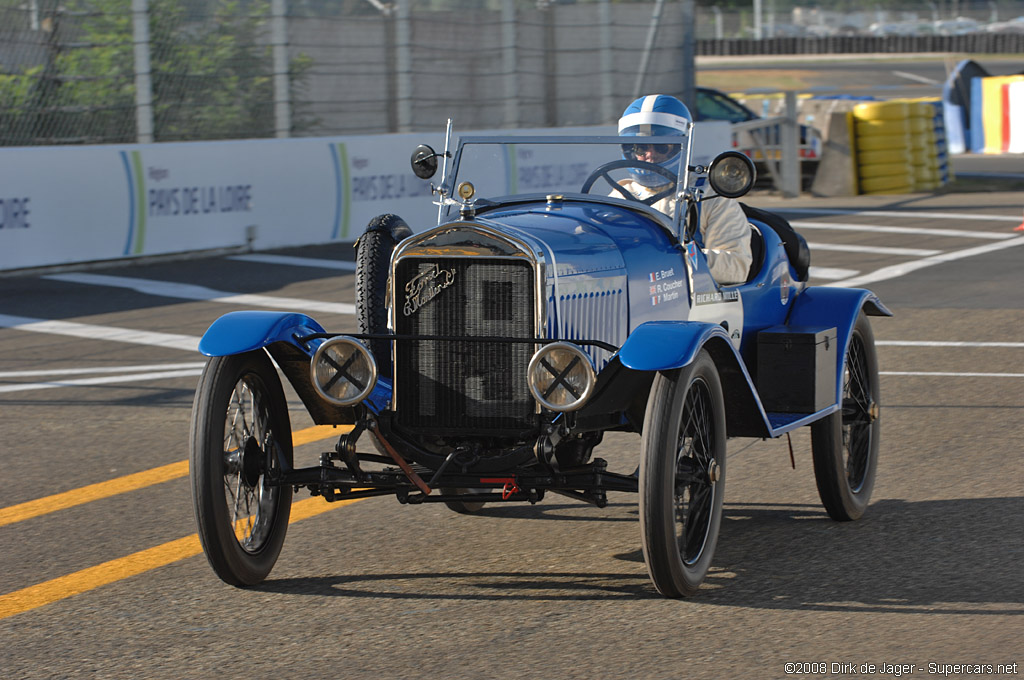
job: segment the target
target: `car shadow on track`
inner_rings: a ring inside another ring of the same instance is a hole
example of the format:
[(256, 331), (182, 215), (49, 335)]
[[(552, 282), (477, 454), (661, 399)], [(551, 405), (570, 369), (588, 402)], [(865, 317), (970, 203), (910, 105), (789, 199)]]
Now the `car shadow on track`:
[(859, 522), (834, 522), (817, 507), (775, 505), (738, 505), (727, 508), (712, 572), (706, 581), (707, 591), (699, 595), (703, 602), (755, 608), (902, 613), (1024, 615), (1024, 583), (1020, 578), (1019, 562), (1024, 541), (1018, 528), (1024, 497), (921, 501), (883, 500), (873, 503)]
[[(872, 504), (862, 521), (842, 523), (831, 521), (819, 506), (783, 504), (727, 504), (715, 559), (705, 585), (693, 601), (700, 604), (750, 608), (879, 613), (1007, 615), (1024, 615), (1024, 585), (1018, 575), (1022, 540), (1016, 524), (1024, 505), (1022, 497), (907, 502), (886, 499)], [(265, 581), (256, 589), (284, 594), (420, 600), (595, 600), (660, 598), (643, 572), (642, 570), (554, 572), (471, 571), (346, 574)], [(493, 516), (580, 520), (578, 515), (548, 515), (543, 511), (574, 506), (537, 506), (517, 509), (503, 508)], [(633, 563), (644, 561), (639, 549), (612, 555), (612, 559)], [(628, 504), (621, 502), (617, 521), (637, 521)]]
[(272, 580), (258, 586), (258, 590), (287, 594), (302, 595), (411, 600), (474, 600), (479, 601), (528, 600), (543, 601), (629, 599), (646, 599), (659, 597), (647, 579), (634, 573), (528, 572), (503, 572), (393, 573), (348, 575)]

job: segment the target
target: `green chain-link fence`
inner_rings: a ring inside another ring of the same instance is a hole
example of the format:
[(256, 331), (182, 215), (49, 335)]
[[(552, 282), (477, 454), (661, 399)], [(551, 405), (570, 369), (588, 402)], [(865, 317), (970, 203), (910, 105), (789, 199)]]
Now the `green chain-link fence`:
[[(755, 17), (748, 8), (726, 12), (701, 0), (692, 23), (684, 22), (686, 0), (153, 0), (0, 0), (0, 145), (87, 144), (293, 136), (369, 134), (440, 129), (452, 114), (460, 130), (607, 124), (639, 92), (683, 93), (684, 36), (695, 36), (698, 54), (748, 54), (770, 51), (813, 52), (866, 49), (890, 51), (909, 49), (956, 50), (961, 43), (908, 41), (898, 36), (910, 31), (947, 35), (957, 31), (972, 32), (963, 44), (984, 52), (987, 45), (1024, 52), (1024, 15), (1024, 0), (995, 0), (919, 2), (907, 10), (858, 9), (853, 1), (845, 11), (782, 9), (783, 0), (763, 2), (764, 13)], [(858, 42), (850, 34), (891, 36)]]

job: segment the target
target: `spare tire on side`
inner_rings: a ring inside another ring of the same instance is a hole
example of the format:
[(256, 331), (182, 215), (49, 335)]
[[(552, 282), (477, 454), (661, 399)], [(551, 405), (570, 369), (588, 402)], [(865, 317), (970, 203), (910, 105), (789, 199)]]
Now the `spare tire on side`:
[[(384, 214), (372, 219), (361, 237), (357, 240), (356, 301), (357, 318), (360, 332), (368, 334), (384, 334), (388, 332), (387, 321), (386, 293), (391, 255), (397, 244), (414, 233), (398, 215)], [(390, 341), (384, 340), (371, 340), (367, 343), (377, 362), (379, 373), (390, 378), (392, 369)]]

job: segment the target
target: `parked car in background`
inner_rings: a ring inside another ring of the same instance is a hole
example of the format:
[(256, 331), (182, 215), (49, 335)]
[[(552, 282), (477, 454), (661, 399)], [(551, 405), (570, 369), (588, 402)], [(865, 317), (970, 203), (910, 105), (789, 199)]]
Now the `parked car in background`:
[[(762, 182), (771, 181), (772, 169), (765, 159), (776, 161), (781, 157), (780, 139), (781, 133), (780, 124), (770, 124), (756, 130), (735, 132), (733, 136), (733, 147), (755, 161), (758, 174)], [(762, 117), (734, 98), (718, 90), (699, 86), (696, 90), (696, 105), (695, 120), (721, 120), (736, 124), (758, 120)], [(801, 159), (801, 171), (804, 186), (808, 186), (813, 179), (820, 159), (821, 139), (817, 130), (810, 126), (800, 125), (798, 154)]]

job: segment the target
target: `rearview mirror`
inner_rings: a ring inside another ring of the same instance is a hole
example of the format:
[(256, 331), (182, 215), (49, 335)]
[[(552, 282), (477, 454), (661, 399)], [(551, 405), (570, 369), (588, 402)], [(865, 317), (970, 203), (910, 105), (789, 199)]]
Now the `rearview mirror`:
[(748, 193), (753, 186), (756, 176), (755, 166), (749, 157), (737, 151), (727, 151), (718, 155), (711, 164), (708, 173), (708, 181), (716, 194), (730, 198), (738, 198)]
[(429, 179), (435, 175), (438, 167), (438, 155), (429, 145), (421, 145), (417, 146), (412, 155), (411, 160), (412, 169), (415, 175), (422, 179)]

